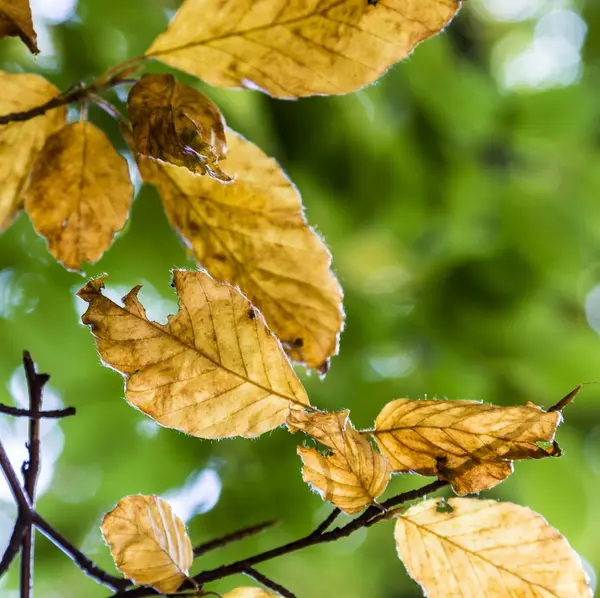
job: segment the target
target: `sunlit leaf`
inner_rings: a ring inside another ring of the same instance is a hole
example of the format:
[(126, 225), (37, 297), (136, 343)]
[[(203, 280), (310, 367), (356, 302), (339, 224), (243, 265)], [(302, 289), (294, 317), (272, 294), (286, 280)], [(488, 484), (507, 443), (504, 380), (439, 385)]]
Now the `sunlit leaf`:
[(103, 278), (89, 282), (77, 295), (90, 304), (81, 320), (92, 327), (102, 359), (125, 376), (127, 401), (165, 426), (178, 429), (202, 438), (219, 438), (233, 436), (253, 437), (275, 428), (284, 422), (290, 406), (305, 407), (309, 401), (279, 342), (269, 331), (262, 316), (238, 290), (228, 285), (218, 283), (202, 271), (175, 270), (173, 283), (179, 296), (180, 311), (164, 325), (149, 321), (137, 296), (140, 287), (135, 287), (123, 300), (124, 308), (102, 296)]
[(223, 598), (270, 598), (278, 596), (278, 595), (265, 590), (260, 588), (252, 587), (239, 587), (228, 593), (223, 596)]
[(114, 234), (124, 226), (128, 215), (133, 193), (127, 162), (114, 148), (103, 132), (86, 120), (67, 125), (49, 137), (33, 167), (29, 184), (25, 194), (25, 207), (37, 232), (47, 239), (50, 252), (69, 269), (80, 269), (83, 262), (96, 262), (111, 244)]
[(35, 54), (40, 53), (37, 44), (37, 37), (33, 26), (31, 10), (29, 0), (0, 0), (0, 38), (18, 36), (28, 47), (31, 52)]
[[(66, 118), (66, 107), (61, 107), (29, 120), (0, 125), (0, 231), (8, 226), (22, 206), (22, 192), (37, 154), (44, 144), (48, 136), (63, 126)], [(22, 112), (41, 105), (59, 94), (59, 90), (53, 85), (40, 76), (31, 74), (9, 74), (0, 72), (0, 115), (16, 112)]]
[(323, 371), (327, 370), (329, 357), (337, 352), (339, 334), (343, 325), (342, 294), (339, 284), (330, 269), (331, 257), (322, 240), (305, 222), (300, 195), (275, 161), (267, 156), (257, 147), (229, 129), (228, 133), (229, 147), (228, 166), (237, 179), (227, 186), (206, 177), (194, 177), (187, 170), (140, 159), (139, 164), (143, 179), (154, 184), (158, 189), (173, 227), (179, 231), (193, 251), (198, 262), (216, 278), (238, 286), (263, 313), (269, 326), (280, 339), (292, 359)]
[(175, 515), (167, 502), (156, 496), (133, 495), (123, 498), (112, 511), (105, 515), (102, 524), (102, 532), (111, 552), (117, 567), (124, 575), (138, 585), (148, 585), (163, 593), (175, 592), (181, 585), (187, 576), (193, 560), (193, 549), (183, 521)]
[(326, 457), (314, 448), (298, 447), (298, 453), (303, 461), (303, 479), (314, 487), (324, 498), (349, 514), (357, 513), (370, 504), (384, 491), (391, 477), (391, 470), (385, 457), (376, 451), (373, 445), (356, 431), (349, 420), (349, 410), (335, 413), (312, 412), (295, 410), (290, 412), (287, 421), (290, 432), (301, 430), (333, 451)]
[(436, 509), (438, 500), (432, 499), (415, 505), (396, 520), (395, 537), (398, 553), (409, 573), (423, 588), (429, 598), (447, 598), (451, 596), (466, 598), (505, 598), (509, 597), (570, 598), (589, 598), (593, 595), (588, 585), (578, 556), (563, 536), (539, 515), (527, 508), (513, 504), (484, 500), (454, 498), (447, 501), (452, 511)]
[(552, 441), (561, 416), (557, 411), (549, 413), (532, 404), (515, 407), (500, 407), (473, 401), (416, 400), (400, 399), (387, 404), (377, 418), (373, 434), (383, 454), (387, 457), (395, 472), (413, 472), (430, 476), (436, 475), (451, 482), (458, 495), (476, 492), (493, 487), (513, 472), (512, 460), (540, 458), (557, 455), (557, 447), (543, 448), (536, 443)]

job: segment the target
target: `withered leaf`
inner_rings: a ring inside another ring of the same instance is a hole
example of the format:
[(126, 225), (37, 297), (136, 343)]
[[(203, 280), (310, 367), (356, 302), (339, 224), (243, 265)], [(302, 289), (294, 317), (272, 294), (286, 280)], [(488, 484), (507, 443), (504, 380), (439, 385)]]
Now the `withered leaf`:
[(332, 450), (331, 455), (323, 456), (317, 449), (298, 447), (298, 453), (303, 461), (303, 480), (310, 484), (327, 500), (331, 502), (348, 514), (355, 514), (373, 502), (386, 488), (391, 476), (391, 470), (385, 457), (376, 451), (373, 445), (356, 431), (349, 420), (349, 411), (330, 413), (316, 412), (310, 413), (298, 410), (292, 410), (286, 420), (290, 432), (302, 431)]
[(214, 85), (258, 88), (276, 97), (291, 98), (322, 94), (341, 94), (351, 92), (377, 79), (393, 64), (407, 56), (417, 44), (442, 30), (460, 8), (461, 0), (379, 0), (376, 4), (364, 0), (185, 0), (164, 34), (157, 38), (145, 54), (199, 77)]
[[(66, 106), (48, 111), (44, 114), (23, 122), (13, 122), (6, 125), (0, 125), (0, 232), (10, 225), (15, 215), (23, 207), (22, 192), (37, 154), (43, 146), (48, 136), (63, 126), (66, 118)], [(0, 115), (16, 112), (22, 112), (42, 105), (59, 94), (59, 90), (53, 85), (40, 76), (32, 74), (9, 74), (0, 72)]]
[(156, 496), (133, 495), (121, 499), (115, 508), (104, 516), (101, 528), (104, 538), (110, 549), (117, 568), (137, 585), (148, 585), (165, 594), (175, 592), (181, 585), (187, 576), (193, 560), (193, 549), (183, 521), (175, 515), (167, 502)]
[(29, 0), (0, 0), (0, 38), (19, 36), (33, 54), (39, 53), (36, 33), (33, 27), (32, 16)]
[(203, 271), (174, 270), (173, 280), (180, 302), (180, 311), (163, 325), (147, 320), (143, 306), (136, 297), (140, 287), (136, 287), (123, 299), (124, 307), (119, 306), (102, 295), (103, 277), (89, 282), (77, 295), (90, 304), (82, 318), (83, 322), (91, 326), (102, 359), (126, 377), (126, 401), (152, 417), (162, 425), (204, 438), (219, 438), (235, 436), (254, 437), (279, 426), (284, 422), (290, 406), (303, 407), (310, 404), (308, 398), (285, 355), (279, 342), (268, 329), (260, 312), (236, 289), (226, 284), (219, 284)]
[(213, 178), (222, 182), (229, 182), (233, 179), (220, 169), (219, 160), (225, 158), (227, 150), (224, 119), (218, 107), (204, 95), (192, 87), (177, 82), (173, 74), (159, 75), (152, 74), (143, 76), (132, 88), (128, 97), (128, 112), (131, 121), (135, 150), (144, 156), (187, 168), (196, 174), (207, 174)]
[(49, 137), (34, 165), (25, 195), (25, 207), (37, 232), (47, 239), (50, 253), (69, 269), (80, 269), (83, 262), (96, 262), (110, 245), (114, 235), (126, 222), (133, 195), (133, 187), (130, 181), (127, 162), (114, 148), (103, 132), (86, 120), (67, 125)]
[(322, 240), (308, 225), (304, 217), (300, 195), (275, 161), (254, 145), (233, 131), (228, 130), (229, 150), (228, 164), (237, 179), (227, 186), (205, 177), (195, 177), (185, 169), (165, 165), (140, 158), (138, 162), (143, 179), (158, 188), (171, 223), (192, 249), (198, 262), (215, 278), (238, 286), (263, 313), (269, 326), (281, 340), (289, 356), (295, 361), (326, 372), (329, 358), (337, 352), (339, 334), (343, 326), (342, 294), (340, 286), (330, 269), (331, 257)]
[(536, 443), (552, 441), (562, 415), (556, 412), (549, 413), (532, 404), (514, 407), (502, 407), (471, 401), (418, 400), (400, 399), (387, 404), (376, 419), (375, 430), (371, 431), (383, 454), (387, 456), (393, 470), (397, 472), (412, 471), (422, 475), (435, 475), (450, 482), (458, 494), (478, 492), (493, 487), (513, 472), (512, 460), (541, 458), (556, 455), (556, 448), (544, 449)]
[(276, 597), (277, 595), (261, 588), (253, 587), (241, 587), (233, 590), (224, 595), (223, 598), (269, 598)]
[(410, 576), (421, 585), (429, 598), (447, 598), (451, 596), (466, 598), (505, 598), (509, 596), (549, 598), (591, 598), (592, 594), (577, 554), (570, 546), (565, 538), (539, 515), (528, 508), (509, 503), (463, 498), (453, 498), (448, 501), (452, 512), (437, 510), (437, 499), (427, 500), (412, 507), (396, 520), (395, 537), (398, 553)]

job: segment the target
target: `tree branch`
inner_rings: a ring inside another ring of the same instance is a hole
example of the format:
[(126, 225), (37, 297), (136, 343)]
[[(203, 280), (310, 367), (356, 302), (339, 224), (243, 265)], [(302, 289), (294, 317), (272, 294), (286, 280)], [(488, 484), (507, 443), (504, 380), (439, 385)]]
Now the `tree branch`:
[(0, 414), (4, 414), (17, 417), (23, 417), (41, 419), (59, 419), (76, 415), (76, 409), (73, 407), (68, 407), (63, 409), (40, 411), (35, 414), (31, 411), (27, 409), (23, 409), (0, 403)]
[(295, 594), (288, 590), (284, 587), (268, 577), (253, 568), (249, 567), (243, 571), (244, 574), (258, 582), (264, 586), (272, 590), (282, 596), (286, 598), (297, 598)]
[(216, 539), (201, 544), (195, 547), (193, 551), (195, 557), (201, 556), (207, 552), (223, 547), (231, 543), (236, 542), (251, 536), (256, 535), (279, 524), (277, 521), (269, 521), (260, 524), (248, 527)]
[(9, 568), (18, 552), (21, 545), (22, 539), (27, 528), (26, 519), (17, 516), (11, 537), (0, 562), (0, 579)]

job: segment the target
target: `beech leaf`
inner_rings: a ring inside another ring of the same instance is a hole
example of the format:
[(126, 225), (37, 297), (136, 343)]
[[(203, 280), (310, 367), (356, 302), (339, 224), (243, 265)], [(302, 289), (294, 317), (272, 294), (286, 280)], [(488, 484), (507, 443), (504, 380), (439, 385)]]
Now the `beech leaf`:
[(226, 156), (227, 147), (224, 118), (216, 105), (200, 92), (191, 87), (177, 82), (173, 75), (144, 75), (132, 88), (128, 97), (128, 111), (131, 122), (134, 142), (136, 151), (147, 157), (184, 167), (197, 174), (207, 174), (213, 178), (222, 182), (229, 182), (233, 179), (220, 169), (218, 162)]
[(104, 538), (109, 547), (117, 568), (137, 585), (148, 585), (165, 594), (175, 592), (187, 577), (193, 560), (193, 549), (183, 521), (175, 515), (167, 502), (156, 496), (133, 495), (123, 498), (112, 511), (106, 514), (101, 527)]
[(454, 489), (460, 495), (477, 492), (493, 487), (513, 472), (512, 460), (542, 458), (559, 454), (556, 444), (546, 450), (536, 443), (551, 442), (562, 416), (557, 412), (546, 412), (534, 405), (503, 407), (471, 401), (420, 400), (398, 399), (387, 404), (376, 419), (375, 430), (370, 431), (395, 472), (412, 472), (429, 476), (436, 475), (451, 482)]
[(418, 43), (432, 36), (444, 28), (460, 8), (461, 0), (379, 0), (375, 2), (363, 0), (191, 0), (186, 0), (164, 33), (159, 36), (147, 51), (147, 55), (201, 78), (213, 85), (258, 88), (276, 97), (292, 98), (322, 94), (341, 94), (354, 91), (376, 80), (393, 64), (406, 57)]
[(330, 268), (331, 257), (321, 238), (309, 227), (304, 217), (300, 195), (276, 162), (257, 147), (233, 131), (228, 130), (229, 150), (228, 162), (232, 173), (236, 173), (236, 180), (227, 186), (205, 177), (195, 177), (186, 170), (139, 158), (138, 162), (142, 178), (157, 187), (172, 225), (184, 238), (201, 266), (217, 279), (239, 286), (262, 312), (269, 326), (282, 342), (289, 356), (294, 360), (326, 373), (329, 358), (337, 352), (339, 335), (343, 326), (342, 291)]
[(277, 597), (278, 595), (257, 587), (241, 587), (233, 590), (224, 595), (223, 598), (266, 598)]
[(385, 457), (377, 452), (369, 440), (358, 433), (351, 424), (348, 410), (336, 413), (308, 412), (296, 410), (290, 412), (287, 422), (290, 432), (302, 431), (332, 450), (332, 454), (324, 456), (316, 449), (300, 447), (297, 450), (303, 461), (303, 480), (310, 484), (327, 500), (331, 502), (348, 514), (355, 514), (373, 502), (386, 488), (391, 476), (391, 470)]
[[(17, 213), (22, 207), (23, 202), (22, 193), (35, 158), (43, 146), (48, 136), (63, 126), (66, 118), (66, 106), (48, 111), (44, 114), (23, 122), (12, 122), (6, 125), (0, 125), (0, 231), (9, 226)], [(0, 72), (0, 114), (4, 115), (9, 113), (26, 111), (43, 104), (59, 94), (59, 90), (53, 85), (40, 76), (32, 74), (9, 74)]]
[(19, 36), (33, 54), (38, 54), (37, 39), (36, 33), (33, 27), (32, 16), (29, 0), (0, 0), (0, 38)]
[(396, 520), (395, 537), (398, 554), (411, 577), (420, 584), (429, 598), (446, 598), (453, 596), (472, 598), (538, 597), (543, 598), (591, 598), (592, 594), (578, 556), (564, 537), (538, 514), (528, 508), (509, 503), (463, 498), (454, 498), (447, 501), (452, 511), (439, 511), (437, 499), (427, 500), (412, 507)]
[(89, 282), (77, 295), (90, 304), (82, 319), (83, 323), (91, 326), (102, 360), (125, 376), (127, 401), (166, 427), (175, 428), (201, 438), (219, 438), (235, 436), (254, 437), (284, 424), (290, 405), (302, 408), (309, 405), (309, 400), (284, 353), (280, 343), (267, 328), (262, 315), (238, 290), (226, 284), (220, 284), (203, 271), (174, 270), (173, 280), (180, 302), (180, 311), (163, 325), (147, 320), (143, 306), (136, 297), (140, 287), (136, 287), (123, 298), (124, 308), (102, 295), (103, 277)]
[(50, 253), (69, 269), (80, 269), (83, 262), (96, 262), (111, 244), (114, 234), (123, 227), (127, 219), (133, 195), (133, 187), (130, 181), (127, 162), (114, 148), (104, 133), (89, 121), (79, 121), (66, 126), (49, 137), (33, 167), (29, 184), (25, 194), (25, 207), (37, 232), (47, 239)]

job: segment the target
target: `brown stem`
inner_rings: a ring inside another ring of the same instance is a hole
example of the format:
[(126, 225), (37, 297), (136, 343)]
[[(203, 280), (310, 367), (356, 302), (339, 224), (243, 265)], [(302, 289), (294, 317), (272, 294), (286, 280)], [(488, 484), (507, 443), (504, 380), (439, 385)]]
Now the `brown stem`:
[(40, 411), (34, 414), (28, 409), (17, 408), (6, 404), (0, 403), (0, 414), (4, 414), (17, 417), (22, 417), (42, 419), (59, 419), (75, 415), (76, 411), (74, 407), (63, 408), (65, 409)]
[(248, 527), (216, 539), (200, 544), (194, 548), (194, 557), (198, 557), (208, 552), (225, 546), (231, 543), (236, 542), (251, 536), (256, 535), (279, 524), (277, 521), (269, 521), (260, 524)]
[(283, 586), (256, 570), (256, 569), (249, 567), (243, 571), (244, 574), (258, 582), (264, 586), (272, 590), (285, 598), (297, 598), (295, 594), (288, 590)]
[(24, 517), (17, 517), (11, 537), (0, 562), (0, 578), (6, 573), (15, 557), (18, 554), (24, 534), (28, 526)]

